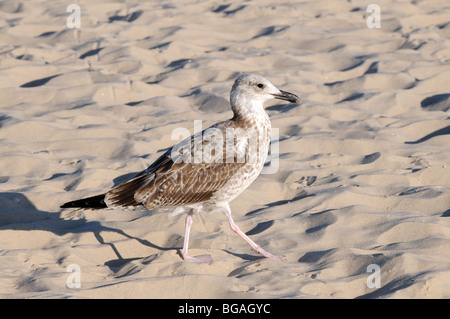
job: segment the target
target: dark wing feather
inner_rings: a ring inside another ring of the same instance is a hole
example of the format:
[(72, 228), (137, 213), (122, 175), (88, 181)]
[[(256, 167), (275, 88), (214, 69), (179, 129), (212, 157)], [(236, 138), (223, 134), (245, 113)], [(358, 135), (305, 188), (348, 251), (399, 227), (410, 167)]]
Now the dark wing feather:
[(65, 203), (59, 207), (63, 208), (85, 208), (98, 209), (107, 208), (107, 206), (104, 200), (105, 196), (105, 194), (100, 194), (102, 195), (98, 195), (73, 201)]
[(212, 163), (198, 164), (184, 163), (180, 166), (174, 165), (174, 167), (161, 176), (157, 177), (136, 192), (135, 198), (142, 202), (146, 208), (176, 206), (193, 204), (205, 201), (211, 198), (217, 190), (219, 190), (245, 163)]
[[(195, 163), (189, 155), (193, 156), (194, 152), (199, 149), (204, 150), (211, 143), (211, 139), (202, 139), (200, 134), (188, 138), (174, 146), (161, 156), (148, 168), (132, 179), (114, 188), (106, 193), (105, 200), (108, 207), (124, 207), (142, 205), (148, 208), (177, 206), (197, 203), (206, 201), (232, 177), (246, 163), (225, 163), (225, 154), (216, 154), (206, 163)], [(225, 147), (221, 147), (224, 153)], [(225, 130), (225, 126), (220, 129)]]
[(157, 170), (163, 171), (169, 169), (173, 164), (171, 157), (170, 158), (171, 149), (170, 149), (156, 160), (153, 164), (133, 178), (113, 188), (105, 194), (105, 203), (110, 207), (125, 207), (142, 205), (142, 202), (135, 200), (135, 193), (141, 188), (149, 184), (153, 179)]

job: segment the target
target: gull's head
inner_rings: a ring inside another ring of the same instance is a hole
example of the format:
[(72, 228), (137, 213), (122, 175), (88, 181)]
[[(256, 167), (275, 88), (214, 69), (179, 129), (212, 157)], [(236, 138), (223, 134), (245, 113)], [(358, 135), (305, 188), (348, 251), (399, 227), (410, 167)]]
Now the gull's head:
[(242, 111), (253, 112), (263, 108), (263, 103), (272, 99), (278, 99), (287, 101), (291, 103), (301, 103), (299, 97), (295, 94), (280, 90), (265, 78), (262, 76), (254, 74), (245, 74), (238, 77), (235, 81), (230, 94), (230, 99), (233, 110), (235, 113), (241, 109)]

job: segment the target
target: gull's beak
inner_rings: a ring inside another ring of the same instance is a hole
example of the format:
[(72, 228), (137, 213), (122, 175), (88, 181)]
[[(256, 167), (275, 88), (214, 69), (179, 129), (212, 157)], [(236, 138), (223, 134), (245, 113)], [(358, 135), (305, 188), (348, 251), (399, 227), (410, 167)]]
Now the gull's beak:
[(296, 95), (292, 93), (280, 90), (280, 94), (272, 94), (276, 100), (277, 99), (278, 99), (287, 101), (291, 103), (295, 103), (300, 104), (301, 102), (300, 98)]

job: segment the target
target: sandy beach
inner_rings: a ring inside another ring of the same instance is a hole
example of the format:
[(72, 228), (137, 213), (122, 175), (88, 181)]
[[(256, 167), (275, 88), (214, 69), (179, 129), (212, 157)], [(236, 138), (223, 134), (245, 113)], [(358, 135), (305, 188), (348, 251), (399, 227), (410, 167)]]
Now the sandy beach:
[[(440, 298), (450, 298), (450, 8), (447, 1), (378, 1), (380, 27), (373, 27), (376, 11), (366, 12), (371, 1), (192, 1), (4, 1), (0, 6), (0, 298)], [(179, 127), (194, 132), (194, 121), (201, 121), (203, 128), (232, 116), (228, 96), (235, 78), (245, 72), (261, 74), (281, 89), (301, 95), (302, 105), (273, 101), (265, 107), (278, 134), (278, 170), (262, 175), (230, 205), (236, 222), (247, 235), (270, 252), (287, 257), (287, 262), (259, 258), (242, 239), (230, 230), (225, 214), (212, 212), (195, 215), (189, 248), (193, 255), (209, 253), (215, 261), (200, 265), (184, 262), (179, 256), (184, 234), (184, 214), (164, 211), (86, 210), (59, 209), (64, 202), (102, 193), (145, 168), (178, 140), (171, 135)], [(80, 9), (79, 26), (73, 11), (67, 9), (73, 2)]]

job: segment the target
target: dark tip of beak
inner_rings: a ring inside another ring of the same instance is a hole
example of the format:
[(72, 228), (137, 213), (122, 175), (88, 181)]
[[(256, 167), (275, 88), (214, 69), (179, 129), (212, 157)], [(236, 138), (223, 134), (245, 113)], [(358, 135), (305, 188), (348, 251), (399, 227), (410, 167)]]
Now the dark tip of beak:
[(285, 91), (280, 90), (280, 93), (282, 94), (273, 94), (274, 98), (277, 99), (288, 101), (288, 102), (293, 103), (300, 104), (301, 102), (300, 98), (296, 95), (292, 93)]

